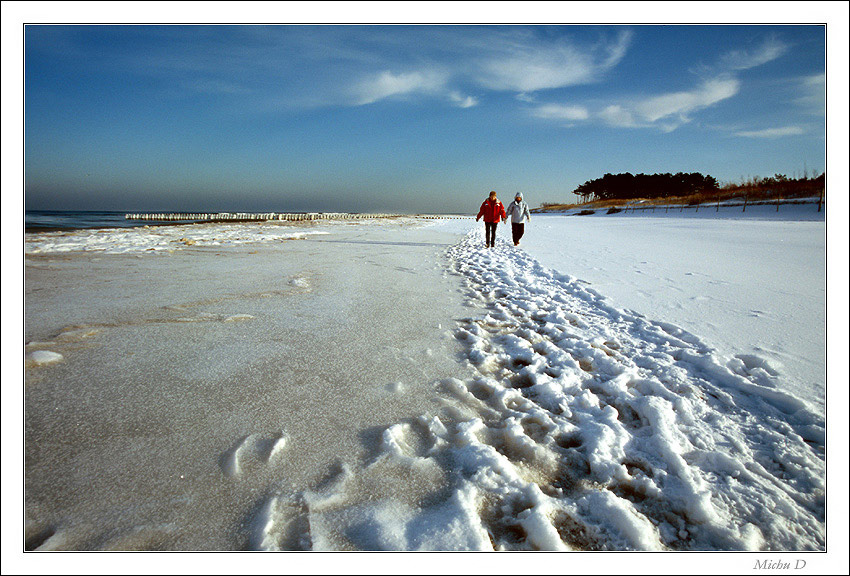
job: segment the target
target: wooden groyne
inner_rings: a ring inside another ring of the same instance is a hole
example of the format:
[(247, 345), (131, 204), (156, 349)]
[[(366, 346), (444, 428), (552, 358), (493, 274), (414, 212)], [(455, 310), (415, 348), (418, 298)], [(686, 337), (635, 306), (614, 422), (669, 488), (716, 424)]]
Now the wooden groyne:
[(325, 213), (312, 212), (308, 213), (239, 213), (223, 212), (221, 213), (131, 213), (125, 214), (125, 219), (132, 220), (163, 221), (208, 222), (215, 222), (280, 221), (340, 220), (357, 219), (388, 218), (398, 217), (401, 215), (393, 214)]
[(397, 218), (405, 217), (427, 219), (467, 219), (472, 217), (465, 215), (440, 215), (418, 214), (412, 215), (380, 213), (340, 213), (332, 212), (288, 213), (239, 213), (224, 212), (220, 213), (125, 213), (125, 219), (132, 220), (193, 223), (200, 222), (253, 222), (288, 221), (343, 220), (351, 220)]

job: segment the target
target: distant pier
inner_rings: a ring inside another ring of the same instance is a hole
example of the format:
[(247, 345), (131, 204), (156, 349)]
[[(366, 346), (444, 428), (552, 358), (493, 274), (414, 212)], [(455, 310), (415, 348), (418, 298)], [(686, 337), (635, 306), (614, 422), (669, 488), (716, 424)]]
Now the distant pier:
[(301, 221), (324, 220), (346, 220), (409, 217), (414, 217), (430, 219), (451, 219), (458, 218), (462, 216), (384, 214), (319, 212), (301, 213), (242, 213), (222, 212), (220, 213), (129, 213), (125, 215), (125, 219), (130, 220), (200, 222), (239, 222), (262, 221)]

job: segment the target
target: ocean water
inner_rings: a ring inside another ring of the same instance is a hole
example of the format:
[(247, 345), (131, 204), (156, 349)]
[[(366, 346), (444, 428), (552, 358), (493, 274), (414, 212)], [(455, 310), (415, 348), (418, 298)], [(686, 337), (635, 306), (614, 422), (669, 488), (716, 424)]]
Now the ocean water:
[(25, 215), (25, 228), (27, 232), (58, 230), (65, 230), (99, 228), (115, 228), (134, 227), (151, 223), (150, 221), (126, 220), (125, 216), (126, 212), (108, 211), (63, 211), (41, 210), (26, 210)]

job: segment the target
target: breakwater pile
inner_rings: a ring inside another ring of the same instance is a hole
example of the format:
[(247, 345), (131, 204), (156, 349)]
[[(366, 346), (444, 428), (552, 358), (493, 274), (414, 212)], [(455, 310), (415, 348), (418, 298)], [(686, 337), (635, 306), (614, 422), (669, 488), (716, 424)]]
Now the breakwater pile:
[(132, 220), (181, 221), (201, 221), (208, 222), (231, 221), (268, 221), (272, 220), (293, 221), (316, 220), (331, 219), (329, 220), (398, 217), (394, 214), (369, 214), (347, 213), (242, 213), (223, 212), (219, 213), (129, 213), (125, 215), (125, 219)]
[[(223, 212), (221, 213), (129, 213), (125, 215), (125, 219), (130, 220), (195, 222), (219, 222), (230, 221), (234, 222), (255, 221), (295, 221), (328, 220), (368, 219), (385, 218), (398, 218), (406, 215), (394, 214), (340, 213), (322, 212), (300, 213), (239, 213)], [(462, 216), (428, 215), (417, 215), (413, 217), (432, 219), (447, 219), (461, 218)]]

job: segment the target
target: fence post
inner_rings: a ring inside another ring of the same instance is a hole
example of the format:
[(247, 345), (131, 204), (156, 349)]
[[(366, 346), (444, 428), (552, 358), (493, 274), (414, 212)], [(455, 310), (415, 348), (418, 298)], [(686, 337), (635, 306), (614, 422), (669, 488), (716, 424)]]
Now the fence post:
[(818, 212), (821, 212), (821, 207), (822, 207), (824, 191), (822, 189), (819, 197), (818, 208)]
[(748, 194), (746, 192), (744, 201), (743, 208), (742, 212), (745, 212), (746, 210), (748, 198)]

